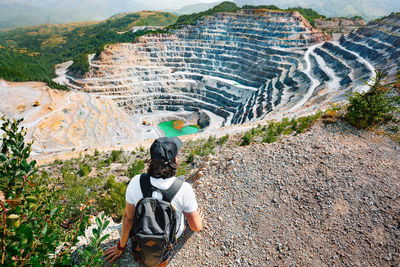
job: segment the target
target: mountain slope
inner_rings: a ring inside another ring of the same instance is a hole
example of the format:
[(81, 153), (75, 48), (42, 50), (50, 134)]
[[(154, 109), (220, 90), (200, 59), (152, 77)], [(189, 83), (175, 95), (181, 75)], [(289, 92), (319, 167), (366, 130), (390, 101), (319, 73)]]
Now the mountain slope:
[(145, 33), (145, 31), (133, 32), (129, 29), (133, 26), (151, 25), (149, 26), (166, 26), (172, 24), (176, 21), (177, 17), (172, 14), (164, 12), (143, 11), (115, 16), (105, 21), (97, 22), (78, 23), (58, 25), (49, 24), (15, 29), (0, 32), (0, 74), (0, 78), (13, 81), (22, 81), (33, 80), (46, 81), (55, 77), (54, 69), (54, 65), (60, 63), (70, 60), (79, 55), (93, 53), (100, 49), (103, 44), (119, 42), (132, 42), (136, 37)]

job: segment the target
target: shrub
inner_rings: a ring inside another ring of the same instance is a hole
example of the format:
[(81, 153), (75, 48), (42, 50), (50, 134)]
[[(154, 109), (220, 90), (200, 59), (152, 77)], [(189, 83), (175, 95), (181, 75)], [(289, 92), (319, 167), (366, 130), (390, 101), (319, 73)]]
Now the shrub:
[[(1, 246), (1, 266), (28, 265), (38, 266), (65, 265), (70, 264), (70, 247), (77, 242), (77, 236), (83, 233), (89, 217), (85, 216), (87, 204), (82, 206), (81, 212), (73, 231), (68, 233), (60, 226), (65, 218), (64, 210), (58, 205), (60, 188), (58, 181), (49, 182), (47, 173), (43, 173), (43, 181), (34, 180), (36, 171), (35, 161), (28, 162), (32, 143), (25, 144), (24, 139), (26, 134), (23, 128), (19, 129), (19, 125), (22, 120), (5, 120), (0, 129), (4, 132), (1, 140), (0, 163), (0, 202), (1, 210), (0, 223), (3, 228), (0, 232)], [(55, 257), (54, 254), (57, 247), (62, 248)]]
[(120, 150), (112, 150), (111, 153), (110, 161), (113, 163), (118, 162), (121, 158), (122, 152), (124, 151)]
[(81, 164), (78, 173), (81, 176), (87, 176), (92, 170), (92, 169), (88, 164), (84, 163), (85, 164)]
[(187, 162), (188, 164), (193, 162), (194, 160), (194, 156), (196, 156), (192, 153), (190, 153), (187, 158), (186, 160), (186, 164)]
[(176, 175), (177, 176), (187, 175), (189, 171), (188, 168), (187, 164), (184, 160), (183, 162), (180, 162), (178, 168)]
[(98, 204), (107, 214), (111, 216), (115, 219), (120, 220), (122, 217), (125, 207), (125, 193), (127, 188), (127, 184), (122, 182), (115, 182), (115, 176), (110, 175), (105, 183), (104, 188), (108, 191), (103, 196), (98, 198)]
[[(63, 184), (60, 192), (62, 192), (61, 199), (57, 202), (60, 206), (64, 208), (66, 217), (69, 218), (69, 221), (74, 222), (79, 216), (80, 212), (80, 204), (84, 202), (87, 198), (92, 199), (97, 196), (97, 192), (96, 187), (101, 183), (97, 177), (88, 177), (86, 176), (82, 177), (78, 175), (72, 170), (67, 169), (62, 171), (62, 178)], [(89, 210), (91, 211), (93, 207), (90, 207)]]
[(253, 137), (250, 131), (246, 132), (242, 137), (242, 140), (240, 145), (242, 146), (246, 146), (250, 144), (252, 142), (253, 138)]
[(223, 146), (229, 139), (229, 134), (224, 135), (226, 136), (222, 136), (222, 137), (218, 139), (217, 143), (219, 146)]
[(92, 231), (93, 236), (87, 237), (90, 241), (87, 247), (80, 251), (79, 252), (81, 257), (81, 261), (80, 266), (102, 266), (103, 260), (103, 254), (101, 249), (99, 245), (111, 235), (109, 234), (103, 235), (103, 232), (107, 227), (110, 221), (104, 219), (105, 215), (104, 212), (101, 216), (101, 220), (98, 216), (95, 220), (97, 228), (93, 228)]
[(272, 129), (270, 129), (264, 137), (262, 141), (266, 143), (272, 143), (277, 141), (277, 132), (276, 132)]
[[(348, 94), (349, 103), (345, 117), (350, 124), (358, 128), (367, 128), (376, 126), (379, 122), (386, 122), (394, 118), (392, 113), (399, 110), (400, 98), (391, 94), (391, 88), (397, 83), (384, 83), (385, 76), (382, 72), (376, 71), (376, 76), (371, 84), (366, 83), (370, 88), (369, 92), (361, 93), (355, 92), (349, 95)], [(396, 78), (399, 80), (400, 76)]]
[(144, 171), (145, 165), (144, 160), (135, 160), (129, 167), (127, 171), (127, 176), (131, 178), (132, 178), (137, 175), (142, 173), (143, 169)]
[(68, 68), (69, 70), (70, 71), (75, 73), (79, 75), (83, 75), (90, 70), (90, 66), (87, 53), (83, 53), (78, 55), (73, 58), (73, 64)]
[(216, 137), (214, 136), (210, 136), (205, 143), (200, 151), (199, 155), (201, 156), (205, 156), (209, 154), (214, 154), (214, 150), (217, 144), (216, 141)]

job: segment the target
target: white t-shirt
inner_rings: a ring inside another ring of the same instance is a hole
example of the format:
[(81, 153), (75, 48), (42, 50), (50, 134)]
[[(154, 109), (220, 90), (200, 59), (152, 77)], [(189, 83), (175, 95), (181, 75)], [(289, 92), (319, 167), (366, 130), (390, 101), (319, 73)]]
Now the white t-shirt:
[[(198, 204), (192, 187), (188, 182), (184, 182), (182, 186), (171, 202), (175, 209), (176, 209), (178, 229), (177, 234), (177, 238), (181, 235), (184, 229), (184, 219), (183, 212), (191, 213), (197, 210)], [(126, 193), (126, 202), (136, 206), (139, 200), (143, 199), (143, 196), (140, 185), (140, 174), (132, 178), (127, 188)], [(176, 177), (171, 177), (166, 179), (150, 177), (150, 181), (153, 186), (162, 190), (168, 189), (173, 183), (176, 179)], [(152, 197), (157, 199), (162, 200), (162, 195), (159, 191), (154, 191)]]

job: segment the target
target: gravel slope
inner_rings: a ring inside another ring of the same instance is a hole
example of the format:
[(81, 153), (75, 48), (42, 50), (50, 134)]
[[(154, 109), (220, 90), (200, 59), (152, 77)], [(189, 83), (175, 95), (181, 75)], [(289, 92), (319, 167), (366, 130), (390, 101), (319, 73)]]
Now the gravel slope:
[[(193, 182), (199, 202), (206, 216), (206, 226), (204, 230), (191, 236), (172, 260), (170, 266), (400, 266), (400, 146), (384, 136), (378, 136), (370, 132), (360, 131), (342, 123), (327, 125), (317, 122), (310, 131), (301, 135), (288, 137), (279, 143), (271, 144), (258, 144), (220, 151), (216, 156), (204, 159), (200, 164), (200, 177)], [(113, 234), (106, 246), (112, 245), (119, 236), (117, 225), (108, 230)], [(116, 263), (120, 266), (127, 266), (131, 263), (130, 252), (125, 252), (123, 258)]]
[(206, 230), (193, 235), (176, 255), (169, 266), (400, 266), (400, 146), (389, 139), (369, 132), (359, 131), (344, 124), (325, 125), (318, 123), (308, 132), (299, 136), (292, 136), (272, 145), (260, 144), (224, 151), (204, 164), (204, 169), (196, 190), (199, 201), (206, 214)]

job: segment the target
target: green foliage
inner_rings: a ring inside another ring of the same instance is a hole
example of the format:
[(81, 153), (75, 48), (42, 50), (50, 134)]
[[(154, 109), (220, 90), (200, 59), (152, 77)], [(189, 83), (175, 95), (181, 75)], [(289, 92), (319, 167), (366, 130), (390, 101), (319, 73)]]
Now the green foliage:
[(90, 66), (88, 58), (88, 54), (79, 54), (73, 58), (73, 64), (69, 67), (69, 71), (73, 72), (73, 73), (78, 75), (81, 76), (87, 72), (89, 71)]
[(253, 135), (252, 135), (251, 131), (246, 132), (242, 137), (242, 140), (240, 145), (242, 146), (246, 146), (250, 144), (251, 143), (253, 139)]
[(86, 164), (81, 164), (78, 173), (81, 176), (87, 176), (92, 170), (91, 166), (89, 166), (89, 165), (85, 163)]
[[(0, 165), (0, 198), (1, 214), (0, 223), (3, 228), (0, 232), (1, 246), (1, 266), (28, 265), (36, 266), (47, 265), (63, 265), (70, 264), (70, 247), (77, 242), (77, 236), (83, 233), (88, 219), (85, 215), (87, 205), (83, 206), (78, 220), (72, 232), (67, 232), (60, 226), (65, 218), (64, 210), (58, 205), (60, 186), (54, 182), (49, 184), (47, 173), (42, 174), (46, 180), (38, 182), (34, 179), (34, 175), (37, 171), (34, 160), (28, 163), (32, 143), (25, 144), (24, 139), (26, 134), (23, 128), (19, 129), (20, 120), (11, 121), (7, 119), (3, 122), (1, 129), (4, 133), (1, 140)], [(54, 258), (55, 249), (61, 245), (61, 250)]]
[(218, 12), (235, 12), (240, 9), (236, 4), (231, 2), (226, 1), (219, 4), (212, 8), (202, 12), (190, 14), (191, 15), (183, 15), (179, 16), (177, 22), (169, 27), (171, 29), (177, 29), (183, 26), (184, 25), (192, 25), (194, 24), (203, 17), (206, 16), (210, 16)]
[(189, 170), (188, 163), (184, 161), (182, 162), (180, 162), (178, 168), (176, 175), (177, 176), (187, 175), (189, 172)]
[[(78, 172), (72, 167), (65, 164), (61, 168), (63, 185), (61, 191), (62, 193), (60, 201), (58, 201), (58, 205), (62, 206), (65, 210), (65, 214), (68, 219), (72, 221), (79, 217), (80, 211), (80, 204), (85, 202), (86, 199), (95, 199), (98, 195), (96, 188), (101, 182), (98, 177), (92, 177), (84, 176), (78, 171), (79, 175), (75, 174)], [(89, 211), (93, 211), (93, 207), (89, 207)], [(40, 182), (41, 182), (45, 179), (41, 179)], [(88, 167), (84, 167), (85, 170)]]
[(288, 135), (294, 132), (297, 134), (299, 134), (303, 132), (307, 129), (317, 120), (322, 116), (322, 112), (317, 112), (316, 114), (308, 116), (297, 118), (293, 118), (290, 121), (288, 118), (284, 118), (279, 122), (275, 122), (273, 121), (269, 122), (268, 127), (259, 125), (255, 128), (253, 128), (242, 136), (240, 145), (243, 146), (249, 145), (253, 142), (259, 142), (260, 140), (259, 135), (261, 138), (261, 142), (266, 143), (272, 143), (278, 141), (281, 135)]
[(113, 218), (120, 219), (122, 218), (122, 215), (125, 209), (125, 193), (127, 188), (127, 184), (122, 182), (122, 183), (114, 181), (116, 176), (110, 175), (107, 180), (104, 186), (106, 193), (100, 198), (98, 200), (99, 207), (103, 210), (108, 214), (113, 216)]
[(215, 136), (210, 136), (206, 141), (204, 144), (196, 146), (191, 150), (190, 154), (195, 155), (201, 156), (202, 157), (210, 154), (214, 154), (215, 153), (214, 150), (215, 149), (217, 145), (216, 138)]
[(187, 158), (186, 161), (186, 163), (192, 163), (194, 160), (195, 155), (192, 153), (190, 153)]
[(65, 90), (64, 86), (58, 85), (51, 81), (56, 76), (54, 70), (54, 65), (60, 63), (70, 60), (78, 61), (71, 68), (84, 74), (88, 69), (88, 63), (84, 55), (95, 53), (99, 55), (106, 44), (130, 42), (136, 38), (153, 31), (138, 31), (134, 33), (128, 29), (134, 24), (140, 24), (143, 19), (145, 25), (166, 26), (175, 22), (177, 17), (171, 14), (163, 12), (159, 13), (154, 12), (148, 13), (143, 12), (139, 14), (128, 14), (121, 17), (110, 19), (96, 24), (88, 25), (70, 26), (70, 24), (60, 25), (43, 25), (35, 27), (28, 27), (15, 29), (7, 31), (0, 31), (0, 78), (12, 81), (39, 81), (48, 82), (50, 87)]
[(362, 16), (357, 15), (352, 17), (349, 19), (356, 20), (358, 19), (359, 20), (364, 20)]
[(101, 248), (100, 249), (100, 244), (108, 238), (110, 234), (103, 235), (103, 231), (106, 229), (110, 222), (111, 221), (105, 220), (105, 214), (103, 213), (100, 218), (96, 217), (95, 221), (98, 228), (93, 228), (92, 231), (93, 236), (87, 237), (90, 241), (87, 247), (80, 251), (79, 252), (81, 259), (80, 266), (90, 267), (95, 266), (100, 266), (104, 263), (103, 256), (103, 252)]
[(273, 131), (275, 130), (271, 127), (270, 127), (267, 132), (265, 136), (263, 138), (262, 142), (267, 143), (272, 143), (277, 141), (277, 137), (278, 135), (277, 131)]
[(390, 15), (384, 16), (376, 19), (375, 21), (381, 21), (388, 18), (390, 16), (396, 15), (400, 15), (400, 12), (392, 12)]
[(222, 137), (218, 139), (217, 143), (219, 146), (223, 146), (229, 139), (229, 134), (224, 135), (226, 136), (222, 136)]
[(241, 9), (260, 9), (277, 10), (281, 10), (281, 9), (274, 5), (260, 5), (256, 6), (252, 5), (245, 5), (241, 7), (243, 8)]
[(111, 155), (111, 159), (110, 157), (112, 163), (118, 162), (121, 158), (122, 152), (124, 151), (120, 150), (112, 150)]
[(289, 12), (297, 11), (306, 19), (309, 21), (312, 26), (316, 25), (315, 24), (315, 19), (319, 19), (326, 18), (326, 17), (320, 14), (312, 9), (308, 8), (297, 7), (293, 7), (285, 10), (286, 11), (291, 11)]
[(349, 123), (358, 128), (366, 128), (373, 127), (380, 123), (389, 121), (393, 119), (393, 112), (399, 111), (400, 98), (391, 94), (390, 90), (394, 85), (400, 81), (400, 74), (397, 78), (397, 82), (391, 83), (384, 83), (385, 76), (382, 72), (376, 71), (376, 76), (371, 84), (368, 84), (370, 88), (369, 92), (361, 93), (355, 92), (349, 95), (348, 94), (349, 103), (345, 117)]
[(132, 178), (137, 175), (142, 173), (143, 169), (144, 171), (145, 165), (144, 160), (135, 160), (129, 167), (127, 171), (127, 176), (131, 178)]

